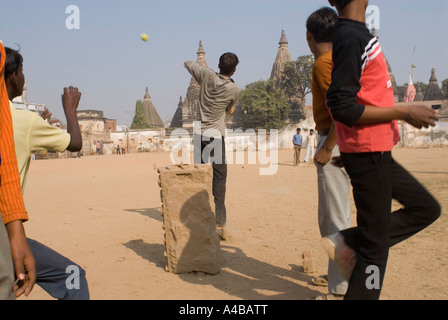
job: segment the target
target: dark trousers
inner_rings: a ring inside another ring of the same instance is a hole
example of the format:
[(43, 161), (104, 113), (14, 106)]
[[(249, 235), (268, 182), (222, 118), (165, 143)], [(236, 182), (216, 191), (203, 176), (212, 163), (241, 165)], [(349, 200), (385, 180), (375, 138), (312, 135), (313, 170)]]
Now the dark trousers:
[[(345, 168), (350, 177), (353, 188), (353, 195), (357, 210), (357, 227), (345, 230), (341, 232), (349, 246), (357, 252), (357, 261), (351, 277), (345, 299), (368, 300), (379, 299), (389, 253), (389, 248), (419, 232), (437, 220), (441, 212), (440, 205), (418, 181), (392, 158), (391, 152), (378, 152), (374, 153), (341, 154)], [(366, 285), (372, 281), (372, 265), (379, 271), (379, 289)], [(397, 200), (404, 207), (391, 213), (392, 199)]]
[[(224, 226), (226, 222), (226, 210), (225, 201), (226, 191), (227, 171), (227, 167), (225, 151), (225, 142), (224, 137), (217, 139), (205, 137), (198, 135), (194, 135), (194, 163), (199, 164), (212, 163), (213, 171), (213, 193), (215, 206), (216, 222), (217, 226)], [(196, 148), (199, 144), (200, 140), (200, 148)]]
[[(65, 257), (55, 251), (36, 241), (31, 239), (27, 239), (31, 251), (35, 259), (36, 265), (36, 283), (49, 294), (54, 298), (61, 300), (89, 300), (90, 298), (89, 290), (85, 271), (80, 267)], [(72, 279), (69, 278), (73, 276), (77, 276)], [(76, 281), (77, 285), (75, 287), (74, 285)]]

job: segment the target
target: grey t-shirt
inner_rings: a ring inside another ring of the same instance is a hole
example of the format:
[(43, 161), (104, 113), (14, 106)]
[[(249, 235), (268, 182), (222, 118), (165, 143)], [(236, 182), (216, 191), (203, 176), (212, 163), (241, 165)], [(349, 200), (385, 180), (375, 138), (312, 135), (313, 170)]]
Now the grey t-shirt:
[(231, 78), (220, 75), (216, 73), (210, 68), (203, 67), (192, 61), (187, 61), (184, 65), (185, 67), (200, 86), (200, 92), (199, 96), (200, 102), (201, 130), (201, 134), (209, 136), (215, 135), (208, 129), (218, 130), (224, 138), (227, 125), (225, 125), (226, 112), (231, 110), (238, 102), (240, 92), (240, 88), (235, 84)]

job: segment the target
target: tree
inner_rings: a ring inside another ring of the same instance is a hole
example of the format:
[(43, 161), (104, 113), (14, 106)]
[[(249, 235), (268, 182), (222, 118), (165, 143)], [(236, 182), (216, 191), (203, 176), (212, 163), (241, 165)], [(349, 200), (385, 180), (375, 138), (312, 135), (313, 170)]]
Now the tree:
[(422, 91), (423, 95), (425, 95), (428, 88), (429, 84), (427, 84), (423, 82), (418, 82), (414, 84), (414, 85), (417, 89), (419, 85)]
[(282, 74), (281, 79), (281, 87), (289, 99), (299, 96), (301, 97), (300, 105), (298, 106), (303, 112), (306, 102), (306, 97), (311, 91), (312, 70), (314, 63), (314, 56), (312, 55), (299, 56), (295, 62), (291, 62), (285, 63)]
[(241, 92), (240, 101), (242, 108), (242, 120), (245, 127), (253, 129), (264, 129), (268, 130), (273, 129), (279, 129), (285, 126), (287, 120), (289, 115), (289, 111), (290, 107), (287, 98), (282, 90), (275, 89), (273, 80), (264, 81), (263, 79), (254, 83), (247, 85), (245, 89)]
[(403, 100), (406, 95), (408, 84), (409, 83), (406, 83), (401, 86), (397, 86), (397, 92), (399, 97), (399, 101), (403, 101)]
[(143, 129), (150, 128), (150, 126), (147, 121), (144, 113), (143, 106), (143, 102), (139, 99), (136, 104), (136, 109), (134, 118), (131, 127), (131, 129)]
[(448, 99), (448, 79), (446, 79), (442, 81), (442, 88), (441, 88), (445, 99)]

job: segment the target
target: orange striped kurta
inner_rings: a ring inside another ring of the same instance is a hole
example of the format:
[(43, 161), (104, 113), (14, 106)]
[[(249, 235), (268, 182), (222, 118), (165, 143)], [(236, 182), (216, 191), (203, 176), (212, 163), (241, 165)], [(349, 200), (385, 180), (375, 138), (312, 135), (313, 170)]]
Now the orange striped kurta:
[(1, 181), (0, 188), (0, 212), (3, 218), (5, 224), (18, 220), (27, 221), (28, 217), (24, 202), (20, 184), (20, 178), (15, 150), (13, 131), (12, 120), (9, 102), (4, 77), (5, 51), (3, 46), (0, 42), (0, 155), (1, 159), (0, 170)]

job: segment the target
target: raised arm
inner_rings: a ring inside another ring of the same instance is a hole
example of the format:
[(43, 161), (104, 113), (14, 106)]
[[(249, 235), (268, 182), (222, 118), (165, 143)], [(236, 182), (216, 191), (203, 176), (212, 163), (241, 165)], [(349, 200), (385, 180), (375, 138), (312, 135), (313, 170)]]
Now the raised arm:
[(195, 62), (191, 61), (185, 61), (184, 66), (187, 70), (197, 82), (201, 85), (201, 84), (205, 78), (214, 74), (216, 73), (212, 70), (212, 69), (204, 67)]
[(82, 148), (82, 138), (81, 134), (78, 120), (77, 115), (77, 110), (81, 96), (81, 92), (79, 92), (78, 88), (72, 87), (64, 88), (64, 93), (62, 96), (62, 102), (67, 121), (67, 132), (70, 134), (71, 138), (69, 146), (67, 148), (68, 151), (73, 152), (79, 152)]

